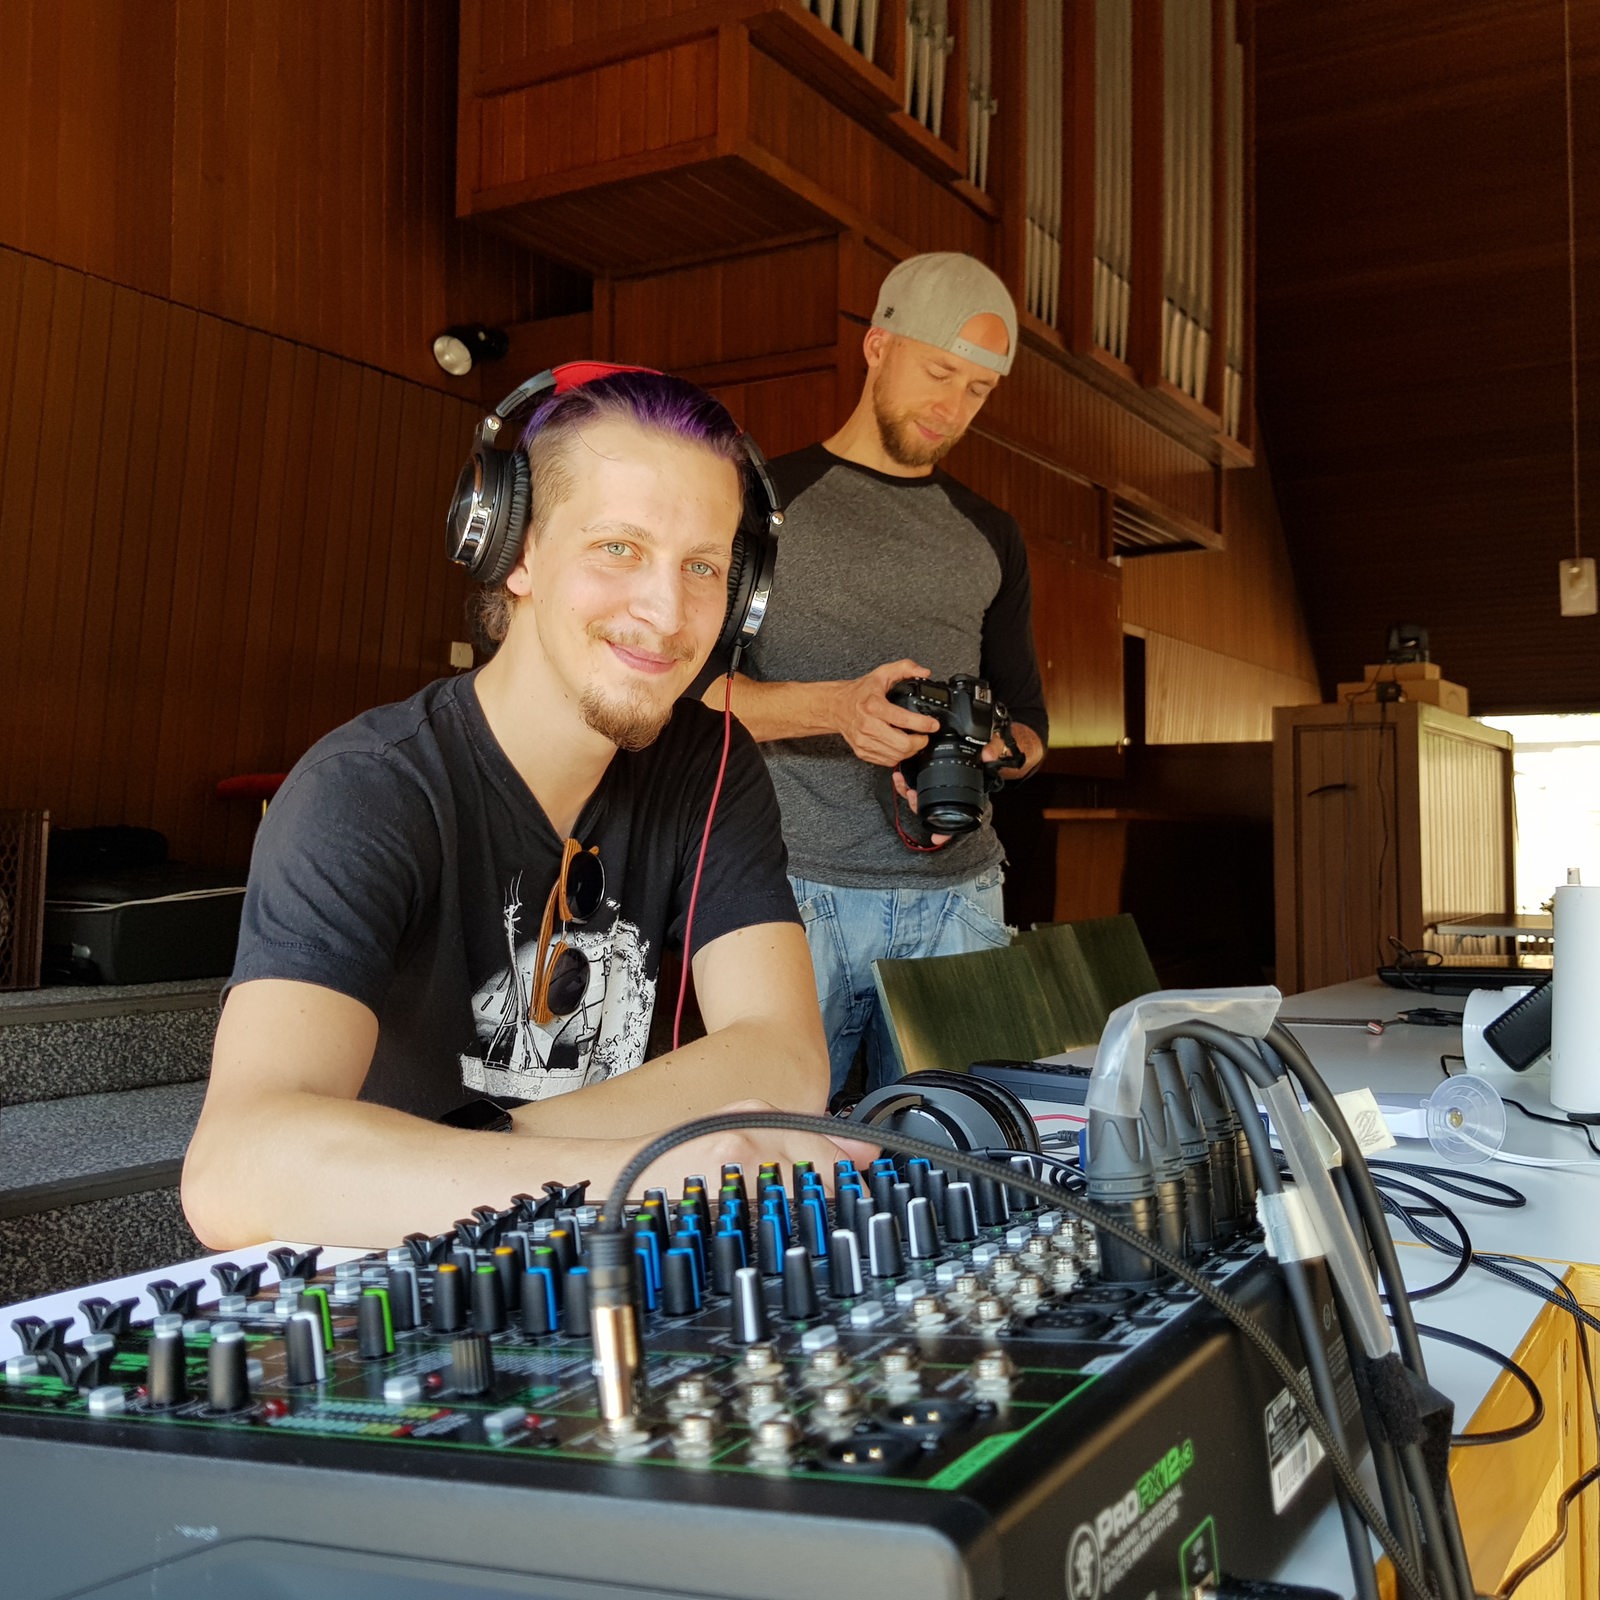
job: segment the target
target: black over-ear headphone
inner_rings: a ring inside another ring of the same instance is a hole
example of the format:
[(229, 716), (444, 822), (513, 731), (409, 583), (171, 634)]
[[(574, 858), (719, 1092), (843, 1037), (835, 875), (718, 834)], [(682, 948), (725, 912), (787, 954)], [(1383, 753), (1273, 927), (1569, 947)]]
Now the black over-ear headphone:
[[(619, 372), (656, 370), (589, 361), (564, 363), (530, 378), (502, 401), (478, 426), (468, 461), (460, 473), (447, 517), (447, 554), (475, 580), (488, 586), (503, 582), (520, 557), (530, 516), (530, 469), (524, 450), (498, 448), (500, 436), (508, 419), (532, 400), (550, 393), (560, 394)], [(776, 562), (777, 535), (784, 517), (763, 453), (748, 434), (740, 434), (740, 445), (750, 470), (745, 479), (743, 514), (734, 541), (728, 576), (728, 607), (714, 654), (732, 653), (733, 665), (760, 629), (768, 604)]]
[(921, 1138), (959, 1152), (1006, 1149), (1037, 1154), (1042, 1151), (1035, 1123), (1020, 1100), (1002, 1085), (955, 1072), (927, 1070), (907, 1075), (865, 1097), (850, 1113), (847, 1120)]

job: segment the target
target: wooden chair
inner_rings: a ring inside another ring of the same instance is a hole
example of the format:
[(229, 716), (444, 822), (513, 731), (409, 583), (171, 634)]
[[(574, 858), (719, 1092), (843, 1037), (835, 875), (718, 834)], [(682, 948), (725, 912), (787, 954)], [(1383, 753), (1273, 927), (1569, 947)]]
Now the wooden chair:
[(948, 956), (874, 962), (875, 981), (904, 1072), (932, 1069), (963, 1071), (976, 1059), (1030, 1060), (1097, 1040), (1104, 1016), (1087, 970), (1071, 974), (1071, 951), (1064, 943), (1058, 951), (1047, 941), (1020, 939), (1008, 947)]
[(1041, 941), (1053, 952), (1075, 950), (1077, 959), (1062, 957), (1070, 980), (1087, 971), (1102, 1009), (1101, 1020), (1127, 1001), (1162, 987), (1132, 915), (1125, 913), (1110, 917), (1073, 922), (1042, 925), (1016, 939), (1020, 945)]
[(874, 962), (876, 986), (904, 1072), (932, 1069), (963, 1071), (976, 1059), (1028, 1060), (1097, 1042), (1107, 1017), (1119, 1004), (1161, 986), (1131, 915), (1082, 922), (1045, 925), (1018, 936), (1009, 947), (949, 956)]

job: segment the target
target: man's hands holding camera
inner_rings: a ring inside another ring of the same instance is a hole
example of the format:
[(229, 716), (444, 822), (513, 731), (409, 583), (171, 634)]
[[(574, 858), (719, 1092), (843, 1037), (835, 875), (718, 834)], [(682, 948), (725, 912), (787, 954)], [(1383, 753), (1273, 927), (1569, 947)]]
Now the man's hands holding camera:
[(938, 719), (892, 704), (886, 693), (896, 683), (908, 678), (928, 678), (929, 670), (912, 660), (904, 659), (877, 667), (857, 679), (839, 684), (833, 721), (857, 758), (876, 766), (894, 767), (923, 748), (940, 726)]

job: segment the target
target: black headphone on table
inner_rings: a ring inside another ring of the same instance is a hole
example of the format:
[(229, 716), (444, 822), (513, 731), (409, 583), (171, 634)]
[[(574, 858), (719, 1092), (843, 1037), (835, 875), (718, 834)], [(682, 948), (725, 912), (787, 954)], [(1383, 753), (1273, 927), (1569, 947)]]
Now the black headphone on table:
[(848, 1121), (918, 1137), (959, 1152), (999, 1150), (1040, 1153), (1041, 1148), (1036, 1125), (1020, 1100), (1002, 1085), (955, 1072), (926, 1070), (911, 1073), (869, 1094), (849, 1112)]
[[(532, 400), (551, 394), (557, 395), (621, 372), (655, 373), (655, 369), (586, 361), (565, 363), (538, 374), (514, 390), (478, 425), (469, 457), (460, 474), (447, 516), (447, 555), (475, 580), (486, 585), (501, 584), (520, 558), (531, 513), (531, 477), (527, 454), (520, 448), (499, 449), (500, 436), (509, 418)], [(749, 470), (745, 476), (743, 513), (734, 540), (728, 575), (728, 607), (713, 655), (732, 653), (733, 665), (758, 632), (767, 610), (776, 562), (777, 535), (784, 515), (763, 454), (748, 434), (740, 434), (740, 445)]]

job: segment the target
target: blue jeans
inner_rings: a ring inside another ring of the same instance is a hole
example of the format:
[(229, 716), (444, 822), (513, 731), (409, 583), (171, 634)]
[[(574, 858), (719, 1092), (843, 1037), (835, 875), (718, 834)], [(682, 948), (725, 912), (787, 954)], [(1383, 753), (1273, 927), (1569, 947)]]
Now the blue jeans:
[(873, 960), (946, 955), (1008, 945), (1012, 934), (1003, 921), (1002, 870), (998, 865), (955, 887), (931, 889), (861, 889), (838, 887), (792, 876), (790, 880), (806, 931), (829, 1048), (832, 1094), (843, 1086), (862, 1040), (867, 1042), (868, 1091), (895, 1079), (901, 1070), (888, 1021), (882, 1014), (872, 970)]

